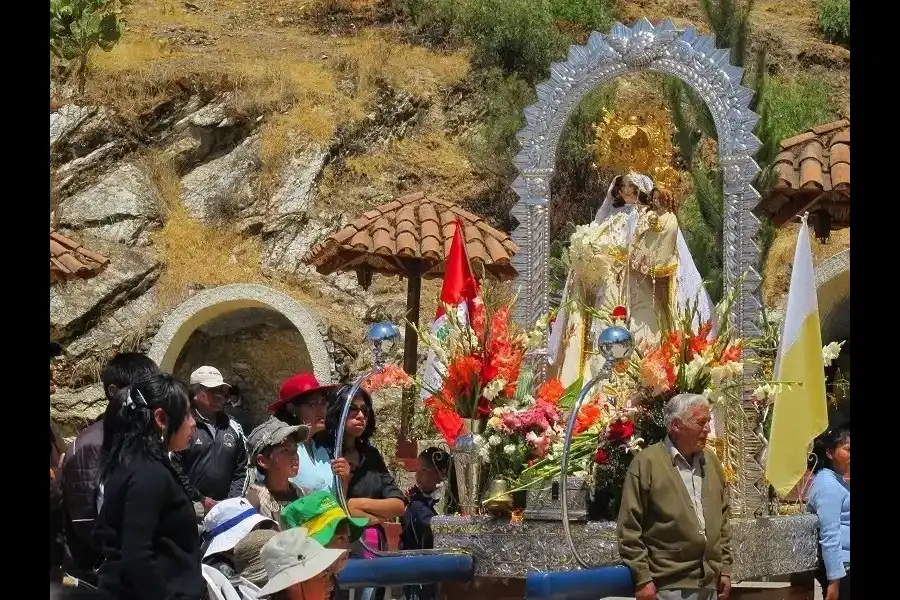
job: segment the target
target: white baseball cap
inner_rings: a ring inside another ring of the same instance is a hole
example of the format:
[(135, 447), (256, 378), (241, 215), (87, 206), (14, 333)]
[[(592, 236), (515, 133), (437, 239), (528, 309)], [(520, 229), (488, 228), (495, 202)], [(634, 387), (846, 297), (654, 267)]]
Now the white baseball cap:
[(218, 369), (210, 366), (201, 366), (190, 374), (190, 385), (199, 384), (206, 388), (232, 387), (225, 382), (221, 373)]
[(346, 550), (325, 548), (320, 543), (309, 537), (307, 528), (292, 528), (274, 535), (263, 547), (260, 554), (268, 576), (268, 582), (259, 592), (260, 597), (267, 596), (318, 576), (327, 570), (345, 554)]
[(204, 554), (204, 558), (216, 554), (229, 551), (258, 525), (265, 522), (278, 526), (275, 521), (259, 514), (255, 507), (245, 498), (231, 498), (218, 502), (203, 519), (203, 532), (211, 540)]

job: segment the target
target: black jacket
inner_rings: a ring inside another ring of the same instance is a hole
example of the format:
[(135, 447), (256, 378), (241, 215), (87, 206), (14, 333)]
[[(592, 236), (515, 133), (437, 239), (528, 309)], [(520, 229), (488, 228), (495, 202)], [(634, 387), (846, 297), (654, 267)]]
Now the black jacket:
[(401, 519), (402, 529), (400, 541), (401, 549), (405, 550), (422, 549), (433, 549), (433, 533), (431, 527), (431, 519), (438, 514), (435, 508), (438, 500), (424, 493), (415, 485), (407, 494), (407, 506), (404, 515)]
[[(195, 413), (196, 427), (192, 435), (190, 448), (174, 455), (174, 462), (179, 465), (190, 483), (201, 495), (217, 501), (242, 496), (247, 472), (247, 460), (246, 440), (240, 424), (223, 412), (217, 415), (213, 422), (204, 419)], [(195, 502), (199, 498), (192, 498)]]
[(100, 554), (99, 548), (92, 542), (92, 532), (97, 512), (97, 493), (103, 437), (103, 420), (86, 427), (67, 448), (62, 470), (62, 487), (64, 495), (66, 516), (65, 523), (67, 544), (74, 563), (82, 571), (89, 571), (98, 565)]
[(193, 507), (171, 467), (158, 460), (140, 457), (112, 472), (104, 482), (104, 500), (95, 524), (94, 536), (105, 560), (99, 571), (99, 587), (102, 596), (111, 600), (199, 600), (205, 596), (206, 585), (202, 576), (200, 541)]

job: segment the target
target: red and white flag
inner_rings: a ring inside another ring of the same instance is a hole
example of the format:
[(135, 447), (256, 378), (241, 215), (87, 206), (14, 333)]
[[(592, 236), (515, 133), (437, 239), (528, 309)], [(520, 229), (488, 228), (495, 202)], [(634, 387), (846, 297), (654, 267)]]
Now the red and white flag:
[[(474, 276), (466, 253), (464, 237), (464, 226), (461, 220), (457, 218), (455, 231), (447, 258), (439, 305), (431, 329), (432, 336), (441, 340), (445, 339), (448, 334), (448, 320), (444, 305), (455, 308), (459, 324), (464, 327), (469, 323), (470, 316), (482, 309), (478, 283)], [(447, 366), (439, 361), (433, 350), (429, 351), (423, 374), (423, 399), (427, 399), (441, 389)], [(454, 419), (449, 410), (433, 406), (435, 422), (441, 433), (449, 434), (447, 430), (455, 427), (454, 423), (458, 420), (461, 429), (462, 423), (458, 416)]]

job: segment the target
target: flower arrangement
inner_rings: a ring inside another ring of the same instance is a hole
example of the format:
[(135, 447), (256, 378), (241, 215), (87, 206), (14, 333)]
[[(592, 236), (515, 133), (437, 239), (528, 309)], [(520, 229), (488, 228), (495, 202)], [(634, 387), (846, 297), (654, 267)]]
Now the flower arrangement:
[[(517, 477), (525, 466), (546, 456), (551, 446), (559, 443), (564, 433), (565, 426), (562, 413), (558, 405), (567, 392), (556, 378), (542, 384), (532, 393), (533, 378), (530, 371), (524, 370), (520, 378), (516, 405), (499, 406), (494, 408), (487, 422), (484, 434), (476, 440), (482, 460), (490, 465), (490, 469), (495, 476), (510, 479)], [(568, 393), (577, 393), (576, 389)]]
[[(696, 306), (681, 313), (673, 328), (657, 344), (644, 344), (635, 349), (629, 360), (612, 371), (606, 384), (582, 405), (576, 417), (566, 474), (593, 478), (595, 516), (599, 518), (615, 518), (620, 500), (621, 484), (633, 456), (643, 448), (662, 440), (666, 434), (664, 406), (673, 395), (688, 392), (706, 395), (714, 404), (738, 397), (743, 367), (742, 359), (743, 341), (732, 337), (727, 321), (718, 335), (713, 335), (713, 324), (707, 321), (695, 329)], [(526, 488), (561, 476), (562, 443), (557, 445), (522, 471), (514, 489)], [(603, 316), (611, 324), (625, 321), (624, 307), (617, 307)], [(727, 314), (729, 297), (717, 309), (718, 314)]]
[(418, 334), (425, 345), (434, 352), (438, 362), (436, 382), (423, 381), (420, 386), (429, 394), (424, 405), (431, 410), (436, 427), (450, 446), (454, 443), (459, 434), (464, 431), (464, 419), (487, 419), (495, 407), (509, 405), (516, 396), (517, 385), (528, 340), (538, 339), (520, 331), (511, 320), (509, 305), (501, 304), (492, 312), (480, 301), (466, 320), (455, 307), (444, 306), (447, 317), (442, 327), (434, 334), (419, 330)]

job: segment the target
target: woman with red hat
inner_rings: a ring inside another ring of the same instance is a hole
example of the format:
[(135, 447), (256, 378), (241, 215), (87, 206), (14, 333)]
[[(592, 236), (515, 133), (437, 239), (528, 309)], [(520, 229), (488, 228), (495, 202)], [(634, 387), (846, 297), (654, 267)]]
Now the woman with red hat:
[(293, 425), (307, 425), (310, 429), (310, 435), (304, 443), (298, 444), (300, 463), (298, 473), (291, 481), (306, 493), (324, 490), (335, 494), (334, 486), (335, 476), (340, 477), (346, 486), (350, 476), (350, 466), (345, 458), (331, 459), (331, 448), (317, 444), (314, 438), (325, 430), (325, 420), (329, 395), (341, 387), (340, 385), (321, 385), (312, 373), (299, 373), (289, 378), (282, 383), (279, 394), (279, 399), (269, 405), (268, 410), (280, 420)]

